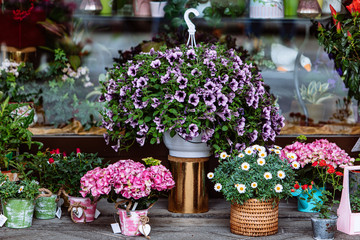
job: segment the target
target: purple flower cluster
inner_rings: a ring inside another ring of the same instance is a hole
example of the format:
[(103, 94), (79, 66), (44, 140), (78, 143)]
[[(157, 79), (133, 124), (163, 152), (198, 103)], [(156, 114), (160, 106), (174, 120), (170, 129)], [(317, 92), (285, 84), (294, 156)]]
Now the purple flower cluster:
[[(151, 54), (141, 53), (123, 66), (117, 66), (109, 71), (110, 79), (103, 83), (103, 95), (101, 99), (106, 102), (106, 109), (102, 114), (104, 127), (113, 140), (120, 139), (122, 143), (135, 139), (142, 146), (149, 138), (151, 143), (158, 143), (165, 131), (172, 130), (184, 138), (189, 140), (201, 134), (203, 142), (207, 142), (210, 146), (217, 145), (223, 150), (237, 148), (242, 145), (236, 143), (255, 144), (262, 144), (268, 141), (273, 141), (284, 125), (284, 118), (278, 113), (278, 109), (274, 103), (274, 97), (265, 89), (263, 80), (260, 74), (252, 64), (247, 62), (234, 50), (229, 50), (221, 45), (199, 45), (195, 49), (184, 46), (156, 51), (152, 50)], [(119, 133), (125, 129), (126, 135)]]
[(135, 199), (135, 200), (149, 196), (152, 190), (161, 191), (165, 191), (174, 187), (175, 185), (171, 172), (162, 165), (158, 165), (147, 168), (141, 163), (130, 160), (121, 160), (103, 169), (99, 167), (87, 172), (81, 179), (81, 190), (80, 192), (83, 197), (90, 193), (94, 197), (99, 197), (102, 195), (108, 195), (112, 190), (123, 198), (130, 199)]

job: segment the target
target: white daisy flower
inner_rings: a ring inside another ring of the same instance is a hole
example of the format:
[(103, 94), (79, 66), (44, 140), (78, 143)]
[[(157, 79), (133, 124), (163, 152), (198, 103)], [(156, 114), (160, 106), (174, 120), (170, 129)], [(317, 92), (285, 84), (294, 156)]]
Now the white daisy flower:
[(265, 158), (267, 155), (268, 154), (264, 151), (260, 152), (259, 151), (258, 156), (261, 158)]
[(213, 172), (209, 172), (207, 175), (208, 179), (212, 179), (214, 177), (214, 173)]
[(256, 182), (252, 182), (251, 185), (252, 188), (257, 188), (258, 184)]
[(269, 148), (270, 153), (271, 152), (274, 152), (276, 150), (273, 148)]
[(245, 155), (242, 153), (238, 154), (239, 159), (240, 158), (243, 158)]
[(247, 155), (251, 155), (253, 153), (253, 149), (249, 147), (245, 149), (245, 152)]
[(266, 162), (264, 158), (258, 158), (257, 161), (258, 165), (263, 166)]
[(293, 160), (297, 160), (297, 155), (294, 153), (287, 153), (287, 155), (286, 155), (288, 159)]
[(239, 184), (238, 183), (234, 185), (236, 189), (237, 188), (239, 188), (237, 187), (241, 184)]
[(277, 177), (281, 179), (284, 179), (286, 175), (284, 171), (280, 170), (277, 172)]
[(291, 163), (292, 167), (295, 169), (299, 169), (300, 168), (300, 164), (296, 161), (295, 161)]
[(245, 193), (246, 191), (246, 186), (243, 184), (239, 184), (239, 186), (237, 188), (238, 192), (241, 193)]
[(250, 168), (250, 164), (246, 162), (242, 163), (241, 166), (242, 170), (248, 171)]
[(222, 185), (220, 183), (216, 183), (214, 186), (215, 191), (220, 192), (222, 188)]
[(275, 192), (280, 193), (282, 192), (283, 188), (284, 187), (280, 184), (277, 184), (274, 189), (275, 189)]
[(255, 150), (259, 149), (257, 148), (260, 147), (260, 146), (256, 144), (250, 147), (254, 150)]
[(223, 152), (220, 154), (220, 158), (223, 159), (227, 158), (228, 156), (229, 155), (225, 152)]
[(24, 186), (20, 186), (19, 191), (18, 189), (18, 193), (19, 193), (23, 192), (24, 188)]
[(274, 152), (279, 155), (281, 152), (281, 150), (277, 149), (275, 149)]
[(280, 146), (276, 145), (274, 145), (274, 148), (277, 149), (281, 150), (282, 148)]
[(258, 152), (266, 152), (266, 150), (264, 146), (260, 146), (257, 148)]
[(265, 172), (264, 174), (264, 178), (267, 180), (272, 179), (272, 174), (269, 172)]

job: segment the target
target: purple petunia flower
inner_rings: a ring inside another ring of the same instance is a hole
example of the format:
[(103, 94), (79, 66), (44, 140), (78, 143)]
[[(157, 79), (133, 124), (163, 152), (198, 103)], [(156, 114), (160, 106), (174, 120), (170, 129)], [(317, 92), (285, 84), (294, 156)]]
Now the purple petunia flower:
[(160, 81), (162, 85), (163, 84), (167, 83), (170, 79), (170, 74), (168, 71), (166, 74), (160, 77)]
[(130, 76), (135, 77), (137, 73), (138, 67), (136, 66), (130, 66), (127, 72), (128, 76)]
[(187, 94), (183, 91), (177, 90), (179, 91), (176, 91), (174, 98), (179, 102), (184, 102), (186, 95)]
[(157, 60), (152, 61), (150, 65), (152, 68), (159, 68), (161, 64), (160, 60), (159, 59), (155, 59)]
[(254, 131), (248, 134), (249, 139), (249, 143), (252, 143), (256, 141), (258, 137), (258, 132), (259, 131), (255, 130)]
[(141, 146), (144, 146), (145, 142), (145, 135), (144, 137), (138, 138), (136, 138), (137, 143)]
[(235, 145), (235, 149), (237, 149), (239, 151), (243, 151), (246, 147), (245, 143), (236, 143)]
[(195, 137), (199, 136), (198, 130), (198, 126), (195, 124), (190, 124), (189, 127), (189, 133), (191, 137)]
[(196, 54), (194, 49), (191, 49), (187, 50), (186, 54), (187, 58), (192, 60), (196, 59)]
[(188, 102), (194, 106), (197, 106), (199, 102), (199, 97), (195, 94), (190, 94)]
[(214, 129), (210, 128), (206, 128), (208, 129), (205, 129), (201, 138), (202, 143), (203, 142), (206, 142), (211, 139), (214, 133)]
[(235, 93), (238, 89), (238, 85), (239, 85), (237, 81), (234, 79), (233, 78), (229, 84), (229, 86)]
[(160, 132), (164, 132), (165, 130), (165, 126), (166, 125), (160, 124), (155, 128)]
[(179, 88), (182, 89), (186, 88), (187, 86), (188, 79), (181, 76), (180, 75), (177, 79), (177, 81), (179, 84)]
[(246, 121), (244, 117), (243, 116), (240, 120), (239, 122), (238, 120), (238, 126), (236, 126), (236, 129), (238, 136), (243, 136), (243, 135), (245, 132), (245, 121)]
[(158, 107), (161, 103), (157, 98), (152, 98), (152, 100), (151, 98), (152, 102), (151, 106), (154, 108)]
[(270, 120), (271, 111), (271, 107), (269, 106), (265, 107), (264, 107), (262, 111), (262, 117), (267, 120)]
[(120, 147), (120, 140), (119, 138), (116, 145), (110, 146), (116, 151), (114, 152), (118, 152), (118, 151)]
[(217, 96), (218, 105), (221, 106), (226, 106), (228, 102), (228, 98), (224, 95), (225, 94), (219, 93)]
[(191, 75), (196, 77), (197, 76), (201, 76), (202, 74), (203, 73), (196, 68), (191, 71)]
[(142, 88), (147, 85), (147, 79), (143, 77), (141, 77), (137, 79), (136, 83), (136, 87), (138, 88)]
[(209, 91), (206, 91), (204, 95), (203, 94), (203, 98), (205, 102), (205, 104), (209, 106), (213, 104), (216, 100), (216, 99), (213, 93)]

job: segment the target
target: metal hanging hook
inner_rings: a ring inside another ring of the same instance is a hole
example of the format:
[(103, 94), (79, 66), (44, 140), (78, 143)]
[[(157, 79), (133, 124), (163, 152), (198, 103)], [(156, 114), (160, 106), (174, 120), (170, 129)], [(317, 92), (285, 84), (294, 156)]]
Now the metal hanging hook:
[(195, 26), (192, 22), (189, 17), (189, 14), (192, 13), (196, 16), (199, 16), (199, 11), (193, 8), (189, 8), (191, 9), (187, 9), (184, 14), (184, 19), (188, 27), (189, 37), (187, 43), (188, 47), (190, 43), (190, 46), (194, 47), (196, 46), (195, 35), (196, 30)]

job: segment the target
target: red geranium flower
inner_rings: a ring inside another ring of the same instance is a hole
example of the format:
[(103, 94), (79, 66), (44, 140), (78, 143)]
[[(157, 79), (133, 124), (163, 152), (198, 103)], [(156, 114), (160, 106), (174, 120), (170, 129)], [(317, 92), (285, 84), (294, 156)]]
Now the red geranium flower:
[(313, 187), (314, 186), (310, 185), (308, 187), (311, 191)]
[(57, 153), (55, 154), (60, 154), (60, 151), (58, 147), (55, 151)]
[(53, 158), (49, 158), (48, 162), (51, 164), (54, 163), (54, 159)]
[(334, 167), (328, 167), (330, 168), (326, 171), (330, 174), (336, 173), (335, 172), (335, 171)]
[(305, 190), (309, 187), (308, 186), (307, 184), (303, 185), (300, 187), (304, 190)]
[(351, 14), (354, 15), (355, 15), (355, 14), (360, 12), (360, 0), (353, 0), (353, 1), (350, 5), (346, 6), (346, 7)]
[(77, 154), (81, 153), (80, 148), (76, 148), (76, 152)]
[(294, 186), (295, 189), (299, 189), (300, 187), (300, 185), (296, 183)]
[(314, 161), (316, 162), (313, 162), (312, 166), (315, 167), (318, 165), (318, 161)]
[(291, 192), (295, 192), (295, 189), (291, 189)]
[(335, 174), (339, 176), (343, 176), (343, 173), (339, 172), (335, 172)]
[(325, 160), (320, 160), (319, 165), (321, 167), (325, 167), (327, 165)]
[(56, 153), (55, 150), (51, 150), (50, 153), (52, 155), (54, 155)]

